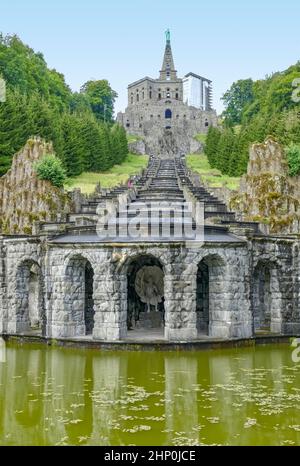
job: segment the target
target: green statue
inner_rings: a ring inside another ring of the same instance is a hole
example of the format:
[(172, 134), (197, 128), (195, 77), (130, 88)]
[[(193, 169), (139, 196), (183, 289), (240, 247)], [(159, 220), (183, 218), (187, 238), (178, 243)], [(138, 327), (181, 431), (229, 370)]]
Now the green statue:
[(166, 41), (169, 42), (170, 42), (170, 31), (168, 28), (165, 32), (166, 37)]

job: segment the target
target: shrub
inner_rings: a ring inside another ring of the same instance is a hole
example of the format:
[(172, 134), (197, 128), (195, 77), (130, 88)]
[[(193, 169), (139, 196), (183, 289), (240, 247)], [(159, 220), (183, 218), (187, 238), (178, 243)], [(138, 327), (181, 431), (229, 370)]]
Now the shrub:
[(45, 156), (33, 166), (35, 170), (39, 179), (44, 180), (50, 181), (54, 186), (58, 187), (62, 187), (66, 179), (66, 173), (61, 161), (54, 155), (50, 154)]
[(286, 149), (286, 153), (288, 162), (289, 170), (289, 175), (291, 176), (295, 176), (300, 174), (300, 145), (294, 144), (290, 144)]

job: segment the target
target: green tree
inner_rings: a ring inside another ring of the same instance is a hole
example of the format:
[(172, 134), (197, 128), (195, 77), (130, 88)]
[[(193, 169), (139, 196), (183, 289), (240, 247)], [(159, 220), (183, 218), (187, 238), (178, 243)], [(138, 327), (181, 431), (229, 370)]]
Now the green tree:
[(286, 148), (286, 152), (289, 168), (289, 175), (291, 176), (295, 176), (300, 174), (300, 145), (295, 144), (291, 144)]
[(110, 86), (108, 80), (100, 80), (92, 81), (90, 80), (83, 85), (80, 90), (82, 94), (86, 97), (90, 105), (92, 110), (96, 117), (99, 121), (110, 122), (113, 120), (114, 106), (115, 99), (117, 98), (117, 94)]
[(204, 150), (209, 162), (212, 167), (216, 167), (216, 161), (218, 157), (218, 147), (221, 135), (221, 131), (217, 128), (212, 126), (210, 126), (207, 135), (206, 142)]
[(229, 126), (240, 124), (242, 121), (243, 114), (245, 107), (252, 103), (254, 99), (253, 87), (253, 83), (252, 79), (247, 79), (243, 80), (238, 80), (237, 82), (233, 83), (229, 90), (223, 95), (222, 99), (224, 103), (225, 107), (223, 114), (225, 120), (225, 124)]
[(42, 159), (35, 163), (34, 168), (36, 172), (39, 179), (44, 180), (50, 181), (54, 186), (59, 187), (63, 187), (64, 183), (66, 180), (66, 173), (61, 161), (56, 156), (52, 154), (47, 154)]

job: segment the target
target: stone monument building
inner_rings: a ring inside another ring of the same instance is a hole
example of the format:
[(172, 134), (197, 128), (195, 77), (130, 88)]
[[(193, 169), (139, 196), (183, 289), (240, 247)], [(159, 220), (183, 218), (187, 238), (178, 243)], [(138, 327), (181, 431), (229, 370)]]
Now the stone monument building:
[[(169, 31), (167, 31), (165, 49), (162, 66), (157, 79), (145, 77), (128, 85), (128, 105), (124, 113), (119, 113), (116, 118), (126, 129), (128, 133), (137, 135), (146, 139), (146, 144), (152, 148), (152, 140), (159, 134), (163, 137), (170, 138), (171, 133), (175, 139), (179, 133), (182, 140), (183, 133), (191, 140), (196, 134), (207, 132), (209, 126), (218, 124), (216, 113), (212, 108), (212, 81), (190, 72), (182, 79), (178, 77), (173, 58)], [(186, 152), (190, 147), (183, 147), (181, 152)], [(157, 152), (157, 146), (151, 152)], [(177, 144), (174, 151), (176, 153)]]

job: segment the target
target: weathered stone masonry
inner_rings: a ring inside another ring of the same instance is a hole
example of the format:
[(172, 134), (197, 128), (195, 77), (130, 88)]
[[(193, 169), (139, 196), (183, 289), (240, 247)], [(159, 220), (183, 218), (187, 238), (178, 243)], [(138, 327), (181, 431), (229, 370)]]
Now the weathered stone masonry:
[[(3, 239), (1, 246), (1, 333), (18, 334), (29, 333), (27, 285), (18, 278), (20, 269), (25, 265), (35, 264), (41, 269), (42, 296), (40, 300), (40, 318), (46, 321), (44, 336), (55, 338), (67, 338), (86, 335), (84, 324), (84, 309), (82, 292), (83, 280), (82, 274), (78, 273), (78, 263), (83, 260), (89, 261), (94, 273), (93, 291), (94, 313), (93, 338), (110, 341), (124, 339), (127, 335), (127, 268), (131, 261), (144, 254), (157, 258), (162, 264), (164, 275), (165, 313), (165, 336), (167, 340), (192, 340), (198, 337), (196, 309), (196, 282), (198, 265), (204, 258), (211, 270), (210, 282), (209, 336), (219, 338), (247, 338), (254, 334), (255, 304), (252, 299), (255, 286), (255, 271), (259, 263), (267, 264), (271, 271), (271, 332), (291, 335), (300, 333), (299, 298), (299, 241), (294, 239), (288, 240), (272, 239), (264, 240), (258, 239), (232, 246), (217, 244), (189, 250), (179, 245), (139, 245), (135, 247), (92, 244), (88, 246), (55, 245), (33, 239)], [(70, 262), (73, 267), (70, 281), (67, 276)]]

